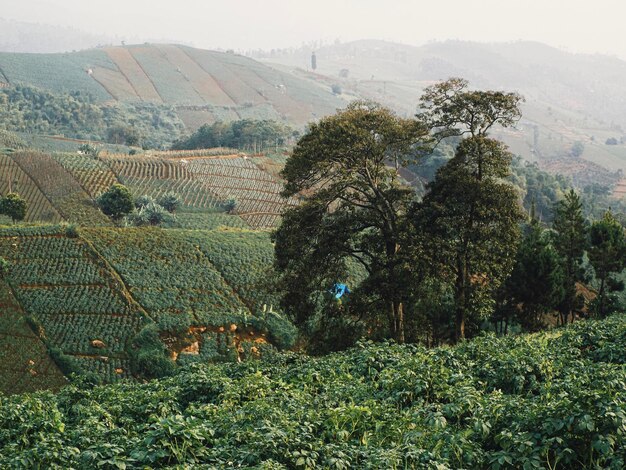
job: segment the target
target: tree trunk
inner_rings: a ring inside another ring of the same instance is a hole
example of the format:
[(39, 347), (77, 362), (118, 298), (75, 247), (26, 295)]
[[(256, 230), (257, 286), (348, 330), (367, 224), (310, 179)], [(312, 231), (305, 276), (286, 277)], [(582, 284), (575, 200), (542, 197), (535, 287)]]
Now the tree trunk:
[(397, 339), (398, 343), (403, 344), (405, 343), (405, 327), (404, 320), (403, 303), (399, 301), (397, 309), (398, 327), (398, 332)]
[(466, 264), (462, 258), (458, 256), (457, 263), (457, 276), (455, 290), (456, 315), (455, 320), (455, 340), (457, 342), (465, 338), (465, 319), (467, 295), (466, 296), (467, 276), (467, 268)]
[(600, 318), (604, 318), (604, 294), (605, 282), (605, 278), (604, 276), (601, 280), (600, 288), (598, 293), (599, 303), (599, 308), (598, 312)]

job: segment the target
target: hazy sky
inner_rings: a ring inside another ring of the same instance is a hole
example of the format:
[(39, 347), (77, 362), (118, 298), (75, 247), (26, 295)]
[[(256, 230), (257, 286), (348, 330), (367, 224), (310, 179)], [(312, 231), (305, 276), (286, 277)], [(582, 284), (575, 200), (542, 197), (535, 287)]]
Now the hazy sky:
[(0, 17), (22, 21), (62, 25), (128, 40), (165, 39), (189, 43), (199, 47), (245, 50), (260, 48), (266, 49), (296, 46), (315, 40), (333, 41), (338, 38), (343, 41), (366, 38), (384, 39), (417, 45), (433, 40), (453, 39), (487, 41), (536, 40), (574, 52), (597, 52), (619, 56), (626, 59), (626, 2), (621, 0), (324, 0), (1, 0)]

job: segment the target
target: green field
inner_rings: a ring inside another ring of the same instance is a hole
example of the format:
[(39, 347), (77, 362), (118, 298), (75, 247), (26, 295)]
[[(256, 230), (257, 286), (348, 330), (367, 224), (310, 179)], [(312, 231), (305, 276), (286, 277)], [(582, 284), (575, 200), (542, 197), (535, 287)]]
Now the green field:
[(0, 281), (0, 393), (12, 394), (45, 389), (57, 390), (66, 383), (66, 379), (48, 354), (46, 347), (30, 326), (22, 309), (13, 294), (10, 287), (4, 281)]
[[(73, 229), (58, 225), (0, 228), (0, 255), (9, 262), (8, 280), (15, 296), (7, 286), (0, 283), (6, 309), (2, 321), (2, 352), (8, 357), (32, 357), (34, 364), (27, 369), (12, 366), (0, 372), (0, 377), (6, 384), (1, 390), (31, 391), (40, 388), (57, 388), (63, 377), (46, 353), (46, 348), (57, 350), (56, 362), (61, 361), (64, 371), (77, 370), (84, 374), (91, 373), (106, 383), (133, 377), (130, 353), (132, 341), (144, 326), (155, 321), (173, 358), (183, 363), (249, 356), (256, 343), (287, 347), (293, 343), (296, 331), (276, 310), (277, 301), (262, 282), (271, 263), (272, 249), (268, 234), (225, 225), (240, 219), (222, 214), (213, 214), (215, 225), (220, 217), (224, 219), (217, 230), (142, 228), (131, 229), (93, 228), (81, 229), (77, 238)], [(46, 346), (34, 335), (25, 322), (26, 315), (44, 340)], [(21, 351), (15, 335), (29, 337), (28, 347)], [(199, 346), (197, 353), (185, 354), (184, 348), (195, 343)]]
[[(37, 233), (36, 229), (28, 230), (0, 229), (0, 254), (11, 263), (7, 277), (23, 309), (41, 329), (49, 347), (60, 349), (63, 354), (80, 359), (84, 372), (99, 372), (104, 380), (111, 381), (131, 376), (126, 351), (130, 341), (145, 321), (144, 315), (124, 291), (116, 276), (87, 244), (78, 238), (71, 238), (66, 235), (63, 227), (50, 227)], [(126, 367), (113, 367), (110, 359), (119, 359)], [(104, 342), (104, 348), (95, 348), (92, 343), (95, 339)]]

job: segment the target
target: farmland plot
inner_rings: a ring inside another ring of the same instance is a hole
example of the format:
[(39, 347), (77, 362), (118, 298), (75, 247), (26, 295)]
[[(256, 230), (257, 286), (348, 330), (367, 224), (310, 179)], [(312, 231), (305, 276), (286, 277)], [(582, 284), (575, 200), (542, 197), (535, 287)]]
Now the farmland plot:
[(208, 73), (212, 75), (226, 93), (235, 102), (240, 105), (246, 104), (253, 105), (263, 104), (267, 101), (258, 91), (246, 83), (232, 70), (223, 62), (223, 58), (224, 54), (216, 52), (206, 51), (185, 47), (181, 47), (186, 53)]
[(296, 203), (295, 199), (285, 200), (280, 194), (283, 188), (282, 182), (268, 173), (261, 170), (249, 159), (243, 158), (228, 159), (223, 158), (191, 159), (186, 166), (195, 177), (204, 183), (222, 199), (236, 198), (237, 204), (236, 210), (244, 220), (254, 227), (271, 227), (276, 223), (285, 208)]
[(206, 102), (199, 94), (181, 72), (180, 72), (169, 63), (165, 54), (157, 48), (148, 46), (138, 46), (129, 48), (130, 52), (142, 69), (149, 77), (159, 95), (164, 102), (172, 104), (205, 104)]
[(28, 205), (25, 221), (29, 222), (40, 221), (56, 223), (62, 220), (61, 216), (58, 212), (35, 183), (9, 156), (0, 154), (0, 193), (5, 194), (11, 190), (18, 193), (27, 201)]
[(262, 285), (268, 274), (273, 262), (273, 247), (268, 233), (249, 231), (217, 231), (180, 232), (180, 236), (184, 236), (190, 242), (197, 246), (220, 272), (223, 277), (237, 293), (252, 312), (258, 313), (262, 311), (264, 304), (267, 308), (271, 306), (278, 307), (278, 301), (276, 297), (266, 293)]
[(115, 175), (107, 165), (98, 159), (88, 155), (83, 155), (75, 153), (71, 154), (67, 153), (55, 153), (51, 156), (71, 173), (84, 189), (92, 198), (96, 198), (103, 192), (107, 190), (112, 184), (117, 183), (117, 179)]
[(220, 86), (211, 75), (211, 74), (204, 70), (181, 49), (177, 46), (173, 45), (158, 45), (157, 48), (163, 53), (168, 61), (191, 85), (198, 94), (208, 103), (219, 106), (231, 106), (236, 103), (222, 90)]
[[(108, 359), (100, 361), (79, 361), (91, 367), (84, 372), (96, 372), (108, 381), (121, 378), (126, 372), (116, 372), (113, 359), (125, 360), (129, 343), (145, 322), (143, 312), (126, 291), (124, 286), (99, 257), (84, 241), (78, 238), (68, 238), (58, 226), (55, 232), (52, 227), (41, 231), (24, 229), (21, 235), (17, 229), (0, 229), (0, 252), (10, 263), (9, 278), (17, 298), (27, 314), (37, 322), (51, 347), (58, 348), (71, 358), (87, 356), (101, 356)], [(94, 345), (95, 339), (100, 345)]]
[(219, 206), (221, 202), (218, 196), (199, 180), (197, 179), (179, 162), (147, 157), (131, 158), (108, 157), (105, 160), (120, 181), (129, 188), (135, 197), (146, 195), (156, 198), (168, 192), (177, 193), (182, 199), (184, 206), (199, 208), (211, 208)]
[(121, 85), (125, 88), (117, 88), (121, 93), (123, 89), (127, 94), (132, 90), (133, 95), (144, 101), (163, 102), (159, 94), (150, 79), (128, 49), (120, 47), (109, 47), (104, 49), (109, 58), (114, 62), (127, 85)]
[(85, 231), (86, 236), (91, 240), (100, 252), (121, 276), (135, 298), (151, 315), (164, 330), (179, 322), (191, 319), (193, 324), (220, 326), (240, 321), (244, 311), (250, 315), (245, 306), (204, 254), (194, 245), (178, 235), (178, 231), (166, 231), (158, 229), (90, 229)]
[(57, 210), (66, 220), (86, 225), (110, 225), (110, 221), (96, 206), (94, 202), (81, 186), (65, 168), (48, 154), (32, 151), (21, 151), (13, 153), (11, 157), (16, 164), (34, 180), (38, 187), (53, 204)]

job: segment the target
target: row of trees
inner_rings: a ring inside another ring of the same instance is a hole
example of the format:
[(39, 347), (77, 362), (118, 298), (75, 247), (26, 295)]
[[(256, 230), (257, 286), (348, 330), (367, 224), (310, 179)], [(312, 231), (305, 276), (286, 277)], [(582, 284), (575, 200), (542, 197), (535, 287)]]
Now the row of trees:
[[(503, 311), (505, 304), (518, 309), (520, 293), (512, 294), (509, 280), (523, 257), (533, 258), (529, 247), (541, 234), (523, 237), (522, 224), (527, 218), (521, 206), (520, 194), (509, 180), (512, 156), (501, 142), (488, 137), (493, 125), (512, 126), (520, 117), (521, 97), (514, 93), (469, 90), (466, 80), (452, 79), (426, 89), (420, 104), (421, 110), (415, 119), (403, 119), (374, 103), (354, 102), (344, 111), (313, 124), (297, 144), (282, 173), (286, 181), (284, 196), (301, 195), (303, 203), (287, 212), (275, 234), (275, 263), (283, 308), (320, 349), (341, 347), (363, 335), (375, 338), (393, 338), (400, 342), (421, 341), (432, 344), (450, 339), (459, 340), (477, 332), (483, 322)], [(417, 199), (413, 190), (400, 182), (399, 169), (429, 156), (441, 141), (453, 138), (457, 141), (454, 156), (437, 171), (422, 200)], [(348, 302), (336, 302), (326, 293), (334, 283), (346, 281), (354, 287)], [(569, 280), (578, 276), (567, 274)]]
[[(494, 319), (497, 331), (506, 332), (512, 318), (528, 330), (535, 330), (541, 327), (543, 318), (551, 312), (556, 312), (560, 325), (574, 320), (576, 316), (591, 313), (603, 318), (617, 308), (615, 293), (624, 289), (624, 285), (616, 276), (624, 269), (626, 260), (626, 244), (623, 227), (608, 210), (602, 219), (589, 224), (583, 215), (581, 198), (571, 189), (556, 206), (554, 219), (551, 228), (542, 227), (532, 211), (530, 223), (526, 225), (524, 237), (518, 250), (513, 271), (500, 293)], [(581, 291), (592, 279), (589, 270), (593, 271), (597, 290), (595, 299), (588, 306)]]
[(189, 137), (180, 139), (172, 145), (172, 149), (185, 150), (221, 147), (227, 147), (254, 152), (259, 152), (276, 148), (285, 144), (288, 139), (297, 135), (296, 131), (278, 122), (271, 120), (258, 120), (245, 119), (226, 123), (221, 121), (202, 126)]

